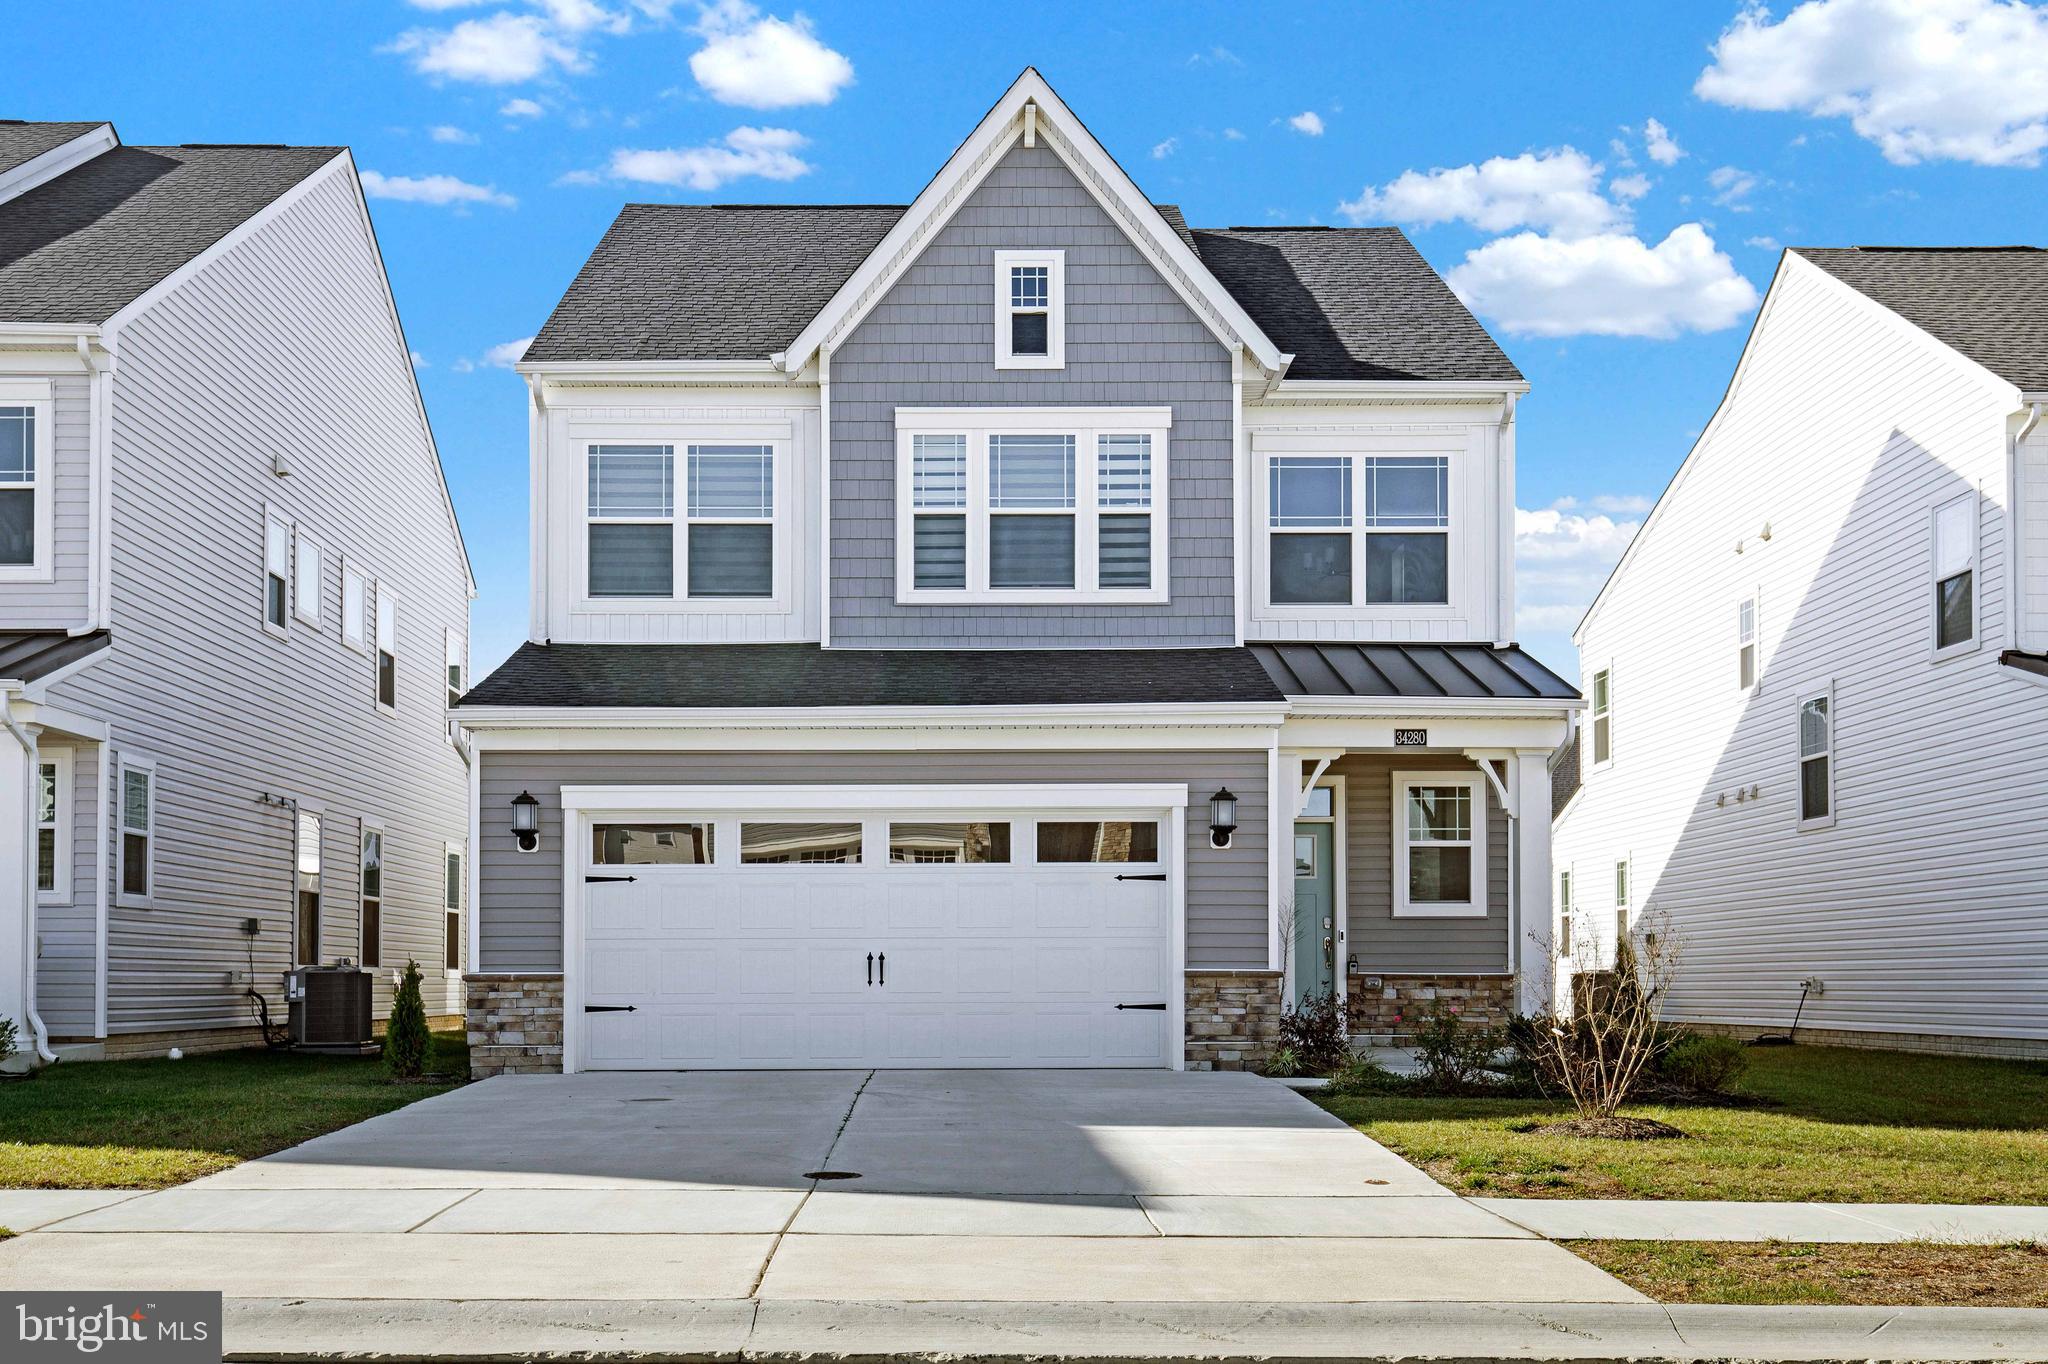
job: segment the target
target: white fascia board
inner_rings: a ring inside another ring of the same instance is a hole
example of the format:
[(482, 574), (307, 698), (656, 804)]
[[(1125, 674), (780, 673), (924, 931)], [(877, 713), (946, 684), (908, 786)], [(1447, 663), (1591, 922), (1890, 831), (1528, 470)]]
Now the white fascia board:
[(1270, 702), (1223, 703), (1202, 706), (1143, 704), (1100, 706), (787, 707), (751, 708), (461, 707), (459, 719), (465, 728), (478, 733), (516, 729), (606, 729), (623, 730), (678, 729), (942, 729), (1008, 727), (1076, 728), (1192, 725), (1262, 727), (1278, 726), (1286, 715), (1286, 706)]
[(0, 174), (0, 204), (13, 199), (120, 145), (119, 139), (110, 123), (103, 123)]
[(1162, 811), (1185, 809), (1190, 800), (1186, 784), (1159, 783), (1137, 784), (1069, 783), (914, 785), (851, 783), (806, 785), (575, 785), (561, 787), (560, 801), (564, 810), (669, 811), (771, 810), (782, 814), (832, 811), (953, 812), (969, 807), (1005, 811), (1135, 810)]
[(608, 383), (641, 384), (660, 382), (701, 385), (730, 385), (763, 384), (784, 388), (804, 382), (805, 374), (784, 372), (773, 360), (760, 358), (700, 360), (619, 360), (518, 362), (512, 367), (516, 373), (549, 382), (592, 385)]
[(1372, 381), (1283, 379), (1269, 386), (1260, 401), (1310, 400), (1403, 403), (1500, 403), (1507, 395), (1522, 396), (1531, 391), (1528, 381)]
[(1081, 426), (1124, 427), (1166, 430), (1173, 426), (1172, 407), (1059, 407), (967, 407), (933, 408), (901, 407), (894, 409), (897, 431), (950, 431), (961, 427), (1004, 430), (1015, 429), (1058, 432)]
[(1290, 696), (1290, 718), (1323, 717), (1349, 718), (1362, 716), (1396, 718), (1442, 716), (1455, 717), (1494, 716), (1520, 718), (1533, 715), (1563, 717), (1569, 712), (1585, 708), (1583, 699), (1530, 698)]
[[(1268, 373), (1282, 373), (1288, 360), (1169, 225), (1036, 70), (1028, 67), (989, 111), (867, 257), (783, 354), (783, 368), (801, 367), (834, 336), (857, 325), (894, 279), (916, 259), (915, 249), (941, 229), (1021, 133), (1027, 106), (1037, 106), (1037, 133), (1076, 171), (1077, 177), (1099, 202), (1109, 195), (1125, 223), (1137, 229), (1132, 241), (1228, 348), (1242, 343)], [(1103, 205), (1114, 219), (1120, 216), (1109, 202)]]

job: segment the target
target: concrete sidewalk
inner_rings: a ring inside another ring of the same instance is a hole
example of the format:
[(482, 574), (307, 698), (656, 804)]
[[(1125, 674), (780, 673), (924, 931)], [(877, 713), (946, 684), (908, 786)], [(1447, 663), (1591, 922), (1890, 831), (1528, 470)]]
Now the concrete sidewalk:
[(623, 1361), (758, 1361), (827, 1358), (845, 1364), (933, 1358), (989, 1361), (1130, 1360), (1275, 1361), (1687, 1361), (2024, 1361), (2048, 1358), (2048, 1312), (1994, 1309), (1660, 1306), (1645, 1304), (1186, 1304), (826, 1302), (395, 1302), (231, 1301), (225, 1323), (227, 1360), (305, 1364), (342, 1359), (405, 1359), (467, 1364), (541, 1358)]
[(1958, 1245), (2048, 1241), (2048, 1207), (2016, 1206), (1613, 1200), (1570, 1200), (1470, 1198), (1471, 1206), (1549, 1239), (1724, 1241), (1768, 1241), (1883, 1244), (1909, 1241)]

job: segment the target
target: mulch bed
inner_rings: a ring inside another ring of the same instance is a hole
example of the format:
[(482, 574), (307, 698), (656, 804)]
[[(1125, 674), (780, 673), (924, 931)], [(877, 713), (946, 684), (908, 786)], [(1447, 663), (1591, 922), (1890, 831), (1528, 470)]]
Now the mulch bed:
[(1687, 1136), (1682, 1130), (1657, 1120), (1635, 1117), (1616, 1116), (1608, 1118), (1576, 1119), (1543, 1125), (1532, 1129), (1536, 1134), (1633, 1141), (1680, 1139)]

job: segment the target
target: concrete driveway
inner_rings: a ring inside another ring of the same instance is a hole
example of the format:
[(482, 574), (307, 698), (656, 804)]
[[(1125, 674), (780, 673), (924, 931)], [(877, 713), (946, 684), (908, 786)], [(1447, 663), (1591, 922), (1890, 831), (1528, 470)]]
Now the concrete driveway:
[(1146, 1072), (884, 1072), (500, 1077), (434, 1098), (181, 1188), (76, 1209), (0, 1246), (0, 1284), (8, 1288), (217, 1289), (236, 1299), (641, 1300), (1140, 1303), (1643, 1302), (1642, 1296), (1565, 1251), (1460, 1198), (1282, 1086), (1247, 1075)]

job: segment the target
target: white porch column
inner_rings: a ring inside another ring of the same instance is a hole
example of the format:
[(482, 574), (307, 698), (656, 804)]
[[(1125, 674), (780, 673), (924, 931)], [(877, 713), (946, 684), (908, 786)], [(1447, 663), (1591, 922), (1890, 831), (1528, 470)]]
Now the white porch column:
[(1516, 898), (1519, 914), (1511, 964), (1518, 974), (1516, 1010), (1523, 1013), (1548, 1012), (1553, 998), (1554, 984), (1551, 818), (1551, 785), (1547, 762), (1549, 749), (1515, 749), (1507, 777), (1517, 799)]
[[(28, 1016), (27, 984), (29, 907), (25, 901), (29, 861), (34, 841), (26, 836), (30, 791), (27, 755), (12, 734), (0, 728), (0, 1018), (12, 1019), (17, 1029), (16, 1048), (32, 1053), (35, 1041)], [(8, 695), (0, 692), (0, 708), (11, 704)]]

